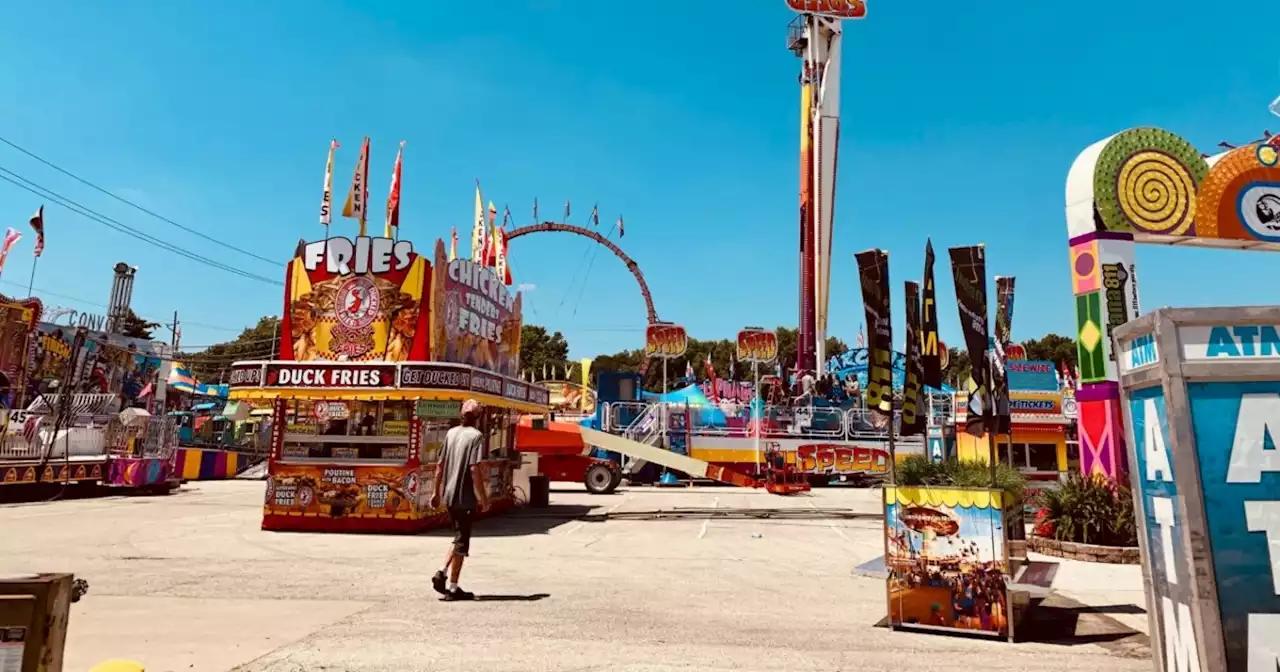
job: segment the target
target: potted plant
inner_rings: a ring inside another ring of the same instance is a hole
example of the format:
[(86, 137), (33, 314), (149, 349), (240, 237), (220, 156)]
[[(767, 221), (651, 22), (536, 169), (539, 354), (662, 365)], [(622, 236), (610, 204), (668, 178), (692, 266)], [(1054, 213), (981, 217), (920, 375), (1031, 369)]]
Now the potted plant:
[(1138, 562), (1137, 533), (1132, 492), (1125, 484), (1097, 475), (1089, 476), (1073, 473), (1057, 488), (1043, 491), (1036, 498), (1037, 509), (1031, 548), (1046, 554), (1082, 560), (1127, 563)]

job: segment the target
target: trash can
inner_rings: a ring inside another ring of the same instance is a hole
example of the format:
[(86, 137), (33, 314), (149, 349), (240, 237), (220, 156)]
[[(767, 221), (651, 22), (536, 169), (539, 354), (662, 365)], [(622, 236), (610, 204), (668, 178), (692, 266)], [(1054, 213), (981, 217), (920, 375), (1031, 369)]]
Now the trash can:
[(530, 491), (529, 496), (529, 506), (532, 508), (547, 508), (549, 505), (549, 478), (544, 475), (534, 475), (529, 478)]

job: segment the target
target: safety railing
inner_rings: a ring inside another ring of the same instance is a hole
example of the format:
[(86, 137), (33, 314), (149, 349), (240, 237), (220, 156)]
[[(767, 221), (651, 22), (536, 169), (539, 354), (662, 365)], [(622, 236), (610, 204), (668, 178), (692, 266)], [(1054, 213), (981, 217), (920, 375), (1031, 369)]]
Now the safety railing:
[[(666, 425), (667, 432), (688, 432), (695, 436), (741, 437), (782, 438), (806, 438), (828, 440), (887, 439), (889, 432), (889, 415), (863, 408), (842, 409), (817, 406), (764, 405), (758, 419), (753, 417), (751, 405), (731, 402), (704, 405), (668, 404), (624, 401), (605, 403), (602, 414), (603, 430), (647, 443), (652, 441)], [(895, 434), (900, 435), (901, 411), (894, 411), (893, 418)], [(934, 423), (949, 421), (946, 417), (932, 417)]]
[(29, 415), (24, 422), (19, 422), (12, 416), (0, 438), (0, 460), (26, 460), (56, 458), (92, 458), (106, 455), (104, 429), (113, 416), (81, 416), (69, 427), (58, 427), (56, 433), (52, 418), (41, 415)]
[(178, 444), (178, 422), (176, 418), (164, 416), (158, 417), (142, 417), (125, 420), (118, 417), (112, 419), (106, 428), (105, 440), (109, 454), (120, 457), (143, 458), (158, 458), (162, 459), (172, 456)]

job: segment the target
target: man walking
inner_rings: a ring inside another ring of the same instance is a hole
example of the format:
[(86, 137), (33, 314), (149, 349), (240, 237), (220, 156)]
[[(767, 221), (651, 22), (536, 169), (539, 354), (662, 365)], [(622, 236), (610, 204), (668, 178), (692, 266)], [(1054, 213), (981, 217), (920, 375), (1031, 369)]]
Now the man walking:
[(450, 517), (454, 534), (454, 539), (441, 570), (435, 573), (432, 580), (433, 588), (449, 601), (474, 599), (474, 595), (461, 589), (458, 584), (462, 567), (469, 551), (474, 513), (488, 508), (487, 491), (480, 486), (481, 480), (473, 473), (485, 456), (484, 437), (476, 427), (481, 411), (480, 403), (470, 398), (461, 407), (461, 424), (449, 430), (446, 435), (435, 474), (432, 507), (437, 508), (443, 503)]

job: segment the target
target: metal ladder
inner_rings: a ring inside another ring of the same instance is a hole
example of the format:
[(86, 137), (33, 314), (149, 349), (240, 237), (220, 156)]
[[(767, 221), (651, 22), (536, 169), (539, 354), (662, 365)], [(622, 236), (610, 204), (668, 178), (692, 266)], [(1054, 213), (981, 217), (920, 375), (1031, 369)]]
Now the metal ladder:
[[(665, 425), (665, 403), (657, 402), (650, 405), (634, 420), (623, 430), (623, 437), (636, 442), (652, 446), (660, 446)], [(644, 459), (622, 455), (622, 469), (624, 476), (628, 476), (641, 470), (648, 463)]]

